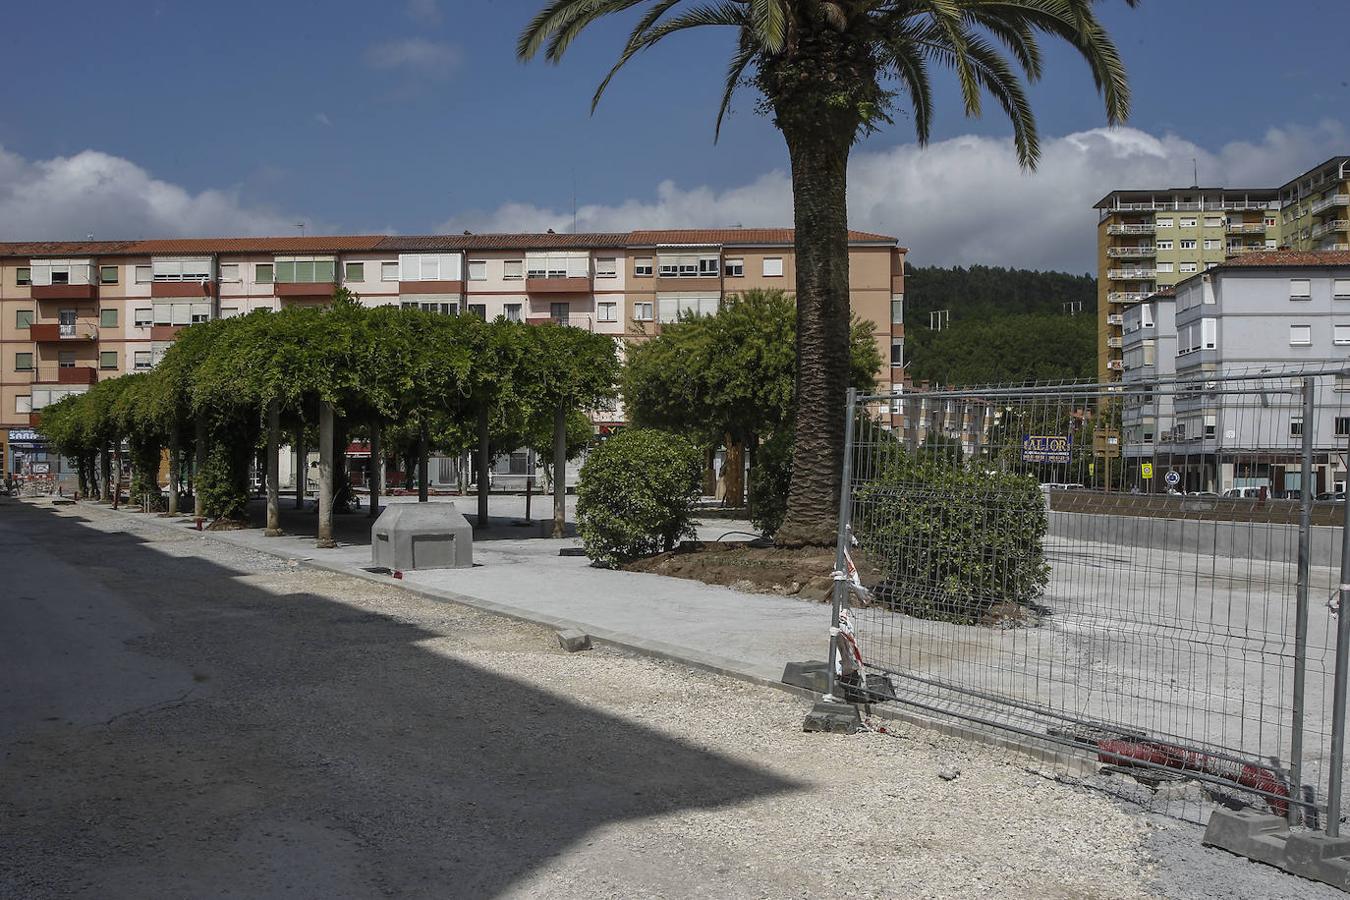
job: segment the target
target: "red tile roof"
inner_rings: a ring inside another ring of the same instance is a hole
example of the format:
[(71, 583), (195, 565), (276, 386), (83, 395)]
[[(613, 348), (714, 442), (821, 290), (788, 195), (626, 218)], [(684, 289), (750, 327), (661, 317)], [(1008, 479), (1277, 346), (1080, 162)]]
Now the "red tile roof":
[(1350, 251), (1341, 250), (1333, 251), (1313, 251), (1273, 250), (1240, 255), (1228, 260), (1221, 264), (1220, 268), (1273, 267), (1307, 267), (1350, 266)]
[[(662, 244), (718, 244), (735, 246), (790, 245), (793, 240), (793, 228), (728, 228), (704, 229), (643, 230), (620, 233), (520, 233), (437, 235), (367, 235), (183, 238), (127, 241), (44, 241), (0, 243), (0, 257), (172, 255), (225, 253), (301, 253), (379, 251), (428, 252), (469, 250), (596, 249), (634, 247), (652, 247)], [(849, 242), (896, 245), (895, 237), (850, 230)]]

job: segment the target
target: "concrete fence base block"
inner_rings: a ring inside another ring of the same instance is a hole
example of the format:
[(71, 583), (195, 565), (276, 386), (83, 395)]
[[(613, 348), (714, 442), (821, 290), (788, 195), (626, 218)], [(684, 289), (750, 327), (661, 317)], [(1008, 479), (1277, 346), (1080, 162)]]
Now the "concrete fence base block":
[(1290, 836), (1288, 824), (1284, 818), (1248, 809), (1238, 810), (1218, 809), (1210, 816), (1203, 840), (1204, 845), (1216, 847), (1258, 861), (1283, 868), (1285, 863), (1286, 844)]
[(591, 637), (587, 634), (576, 629), (568, 629), (557, 632), (557, 637), (561, 647), (568, 652), (577, 652), (592, 649)]
[(800, 662), (787, 662), (781, 681), (786, 684), (807, 689), (817, 693), (825, 694), (827, 687), (827, 661), (809, 660)]
[(1291, 873), (1328, 884), (1344, 891), (1350, 891), (1350, 837), (1331, 837), (1318, 833), (1290, 835), (1285, 850), (1285, 869)]
[(856, 707), (850, 704), (819, 701), (815, 704), (804, 720), (803, 730), (807, 732), (823, 732), (843, 734), (851, 734), (861, 730), (861, 717)]

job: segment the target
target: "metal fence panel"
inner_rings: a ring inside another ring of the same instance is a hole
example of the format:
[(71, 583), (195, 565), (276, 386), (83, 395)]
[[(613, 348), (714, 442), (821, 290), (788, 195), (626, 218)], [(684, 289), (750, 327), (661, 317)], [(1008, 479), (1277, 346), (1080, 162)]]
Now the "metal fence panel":
[(1316, 371), (1195, 376), (1124, 385), (1052, 385), (978, 390), (924, 391), (857, 397), (841, 523), (871, 602), (842, 610), (872, 683), (846, 675), (844, 688), (882, 701), (893, 690), (899, 704), (979, 727), (1062, 757), (1057, 773), (1120, 791), (1173, 814), (1199, 818), (1214, 801), (1257, 805), (1312, 825), (1326, 816), (1334, 676), (1350, 392), (1345, 373)]

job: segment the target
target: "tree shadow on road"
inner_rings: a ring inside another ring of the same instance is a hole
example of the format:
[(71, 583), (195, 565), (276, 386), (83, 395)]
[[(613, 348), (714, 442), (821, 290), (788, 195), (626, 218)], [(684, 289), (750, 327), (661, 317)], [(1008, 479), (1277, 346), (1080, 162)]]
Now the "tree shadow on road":
[[(104, 723), (24, 722), (0, 763), (0, 819), (22, 827), (0, 830), (0, 855), (14, 867), (0, 880), (29, 897), (68, 892), (91, 896), (369, 896), (373, 895), (486, 896), (499, 895), (606, 824), (739, 803), (798, 788), (790, 781), (511, 678), (515, 658), (503, 651), (500, 667), (483, 667), (445, 656), (426, 645), (443, 637), (411, 623), (310, 593), (277, 594), (249, 583), (248, 574), (193, 555), (174, 555), (136, 536), (84, 527), (81, 518), (29, 506), (15, 514), (36, 547), (59, 549), (76, 570), (88, 569), (91, 596), (110, 604), (126, 602), (151, 624), (126, 649), (181, 665), (186, 689), (171, 701), (121, 713)], [(384, 590), (351, 579), (352, 592)], [(501, 629), (526, 628), (503, 620)]]

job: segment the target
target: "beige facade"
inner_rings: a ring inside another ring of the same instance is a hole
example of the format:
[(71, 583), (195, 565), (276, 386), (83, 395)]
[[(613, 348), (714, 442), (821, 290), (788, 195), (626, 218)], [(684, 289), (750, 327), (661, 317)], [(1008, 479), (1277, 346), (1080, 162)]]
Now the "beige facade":
[[(726, 297), (751, 288), (794, 289), (795, 271), (791, 229), (715, 229), (567, 235), (539, 234), (194, 239), (122, 242), (0, 243), (0, 440), (6, 472), (15, 470), (15, 448), (31, 462), (45, 454), (27, 433), (40, 421), (41, 408), (67, 394), (86, 390), (99, 379), (152, 368), (182, 328), (195, 322), (287, 306), (324, 304), (337, 284), (354, 291), (368, 306), (393, 304), (533, 322), (555, 321), (624, 339), (659, 333), (661, 324), (687, 312), (712, 313)], [(850, 300), (855, 314), (874, 323), (883, 360), (895, 363), (881, 371), (877, 386), (885, 391), (902, 381), (904, 248), (888, 235), (850, 233)]]

